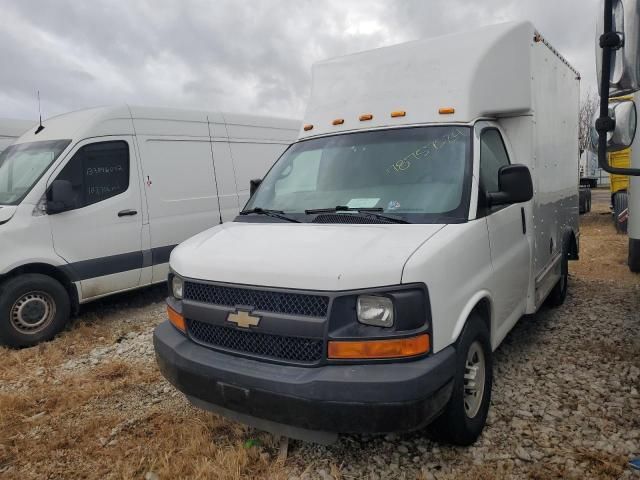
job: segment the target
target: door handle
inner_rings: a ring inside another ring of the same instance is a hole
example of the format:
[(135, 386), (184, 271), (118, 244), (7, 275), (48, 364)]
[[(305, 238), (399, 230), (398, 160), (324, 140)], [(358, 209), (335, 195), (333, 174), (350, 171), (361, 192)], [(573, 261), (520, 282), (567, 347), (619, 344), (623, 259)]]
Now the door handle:
[(119, 212), (118, 213), (118, 217), (131, 216), (137, 215), (137, 211), (136, 210), (128, 209), (127, 210), (123, 210)]
[(521, 207), (521, 214), (522, 228), (523, 234), (527, 235), (526, 234), (527, 230), (526, 226), (526, 222), (525, 211), (524, 207)]

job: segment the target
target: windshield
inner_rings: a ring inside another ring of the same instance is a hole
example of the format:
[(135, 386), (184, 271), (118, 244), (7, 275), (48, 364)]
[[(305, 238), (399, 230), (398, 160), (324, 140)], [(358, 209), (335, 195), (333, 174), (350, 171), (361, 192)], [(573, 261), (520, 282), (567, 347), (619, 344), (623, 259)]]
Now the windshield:
[(71, 140), (55, 140), (17, 144), (10, 146), (0, 154), (0, 205), (18, 205), (48, 168), (69, 144)]
[(312, 221), (304, 211), (341, 206), (356, 209), (375, 209), (415, 223), (437, 223), (467, 220), (471, 170), (471, 128), (455, 126), (433, 126), (408, 128), (337, 135), (296, 143), (282, 156), (269, 172), (245, 209), (267, 209), (280, 211), (303, 221)]

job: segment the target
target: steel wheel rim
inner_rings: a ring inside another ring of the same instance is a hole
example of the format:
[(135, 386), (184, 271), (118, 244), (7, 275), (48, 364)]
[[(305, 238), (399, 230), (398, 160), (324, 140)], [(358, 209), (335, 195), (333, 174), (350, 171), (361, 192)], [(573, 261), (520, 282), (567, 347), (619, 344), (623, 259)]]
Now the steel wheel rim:
[(474, 418), (478, 413), (481, 407), (483, 401), (485, 386), (486, 364), (484, 351), (479, 341), (476, 341), (471, 344), (467, 353), (467, 357), (465, 362), (464, 383), (464, 407), (467, 417)]
[(26, 334), (34, 334), (43, 330), (53, 321), (56, 313), (56, 307), (55, 302), (50, 294), (42, 291), (32, 291), (21, 296), (13, 305), (10, 311), (10, 320), (14, 328), (21, 333)]

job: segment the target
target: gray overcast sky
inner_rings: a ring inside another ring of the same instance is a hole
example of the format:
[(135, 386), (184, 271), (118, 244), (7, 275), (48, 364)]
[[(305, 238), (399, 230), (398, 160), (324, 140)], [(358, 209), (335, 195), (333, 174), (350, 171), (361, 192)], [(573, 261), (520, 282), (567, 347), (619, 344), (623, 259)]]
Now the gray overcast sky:
[(528, 19), (583, 75), (583, 91), (595, 87), (595, 63), (594, 44), (596, 15), (600, 15), (597, 0), (255, 0), (90, 0), (0, 0), (0, 117), (37, 118), (36, 90), (41, 90), (43, 117), (91, 106), (121, 103), (260, 113), (301, 118), (310, 85), (310, 66), (315, 60), (510, 20)]

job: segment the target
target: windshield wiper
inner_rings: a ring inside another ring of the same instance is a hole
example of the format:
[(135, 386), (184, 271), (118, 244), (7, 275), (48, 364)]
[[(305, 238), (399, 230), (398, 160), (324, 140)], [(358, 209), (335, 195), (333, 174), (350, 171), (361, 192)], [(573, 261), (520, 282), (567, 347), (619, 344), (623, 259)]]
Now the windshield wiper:
[(378, 213), (376, 212), (384, 212), (384, 209), (379, 207), (371, 208), (364, 208), (350, 207), (341, 205), (333, 208), (311, 209), (305, 210), (306, 215), (328, 213), (333, 213), (343, 211), (347, 212), (351, 211), (356, 212), (365, 216), (370, 216), (395, 223), (409, 224), (410, 222), (401, 218), (389, 215)]
[(259, 207), (242, 211), (238, 214), (243, 215), (256, 214), (269, 216), (291, 222), (296, 223), (302, 223), (298, 220), (294, 219), (290, 217), (285, 216), (283, 211), (277, 210), (263, 209)]

